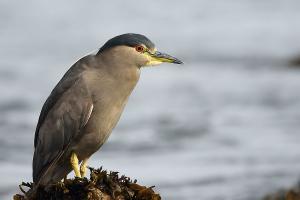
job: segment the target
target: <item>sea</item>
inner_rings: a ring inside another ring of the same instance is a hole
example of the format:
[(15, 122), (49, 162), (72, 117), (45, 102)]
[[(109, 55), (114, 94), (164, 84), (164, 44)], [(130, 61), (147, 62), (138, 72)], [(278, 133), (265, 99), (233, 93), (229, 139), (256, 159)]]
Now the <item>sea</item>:
[(183, 61), (184, 65), (165, 64), (155, 67), (143, 68), (139, 81), (117, 126), (105, 145), (91, 157), (89, 165), (119, 172), (139, 181), (138, 183), (148, 186), (155, 186), (154, 190), (167, 200), (259, 200), (268, 193), (297, 184), (300, 179), (300, 69), (290, 65), (290, 60), (300, 55), (300, 0), (185, 0), (144, 1), (138, 0), (125, 1), (121, 0), (109, 1), (89, 0), (44, 1), (30, 0), (25, 1), (9, 0), (0, 0), (0, 200), (12, 199), (13, 194), (20, 192), (18, 186), (22, 181), (27, 182), (32, 181), (32, 161), (34, 132), (41, 107), (55, 85), (71, 65), (83, 56), (97, 51), (109, 39), (122, 33), (137, 33), (144, 34), (154, 42), (159, 50), (175, 56)]

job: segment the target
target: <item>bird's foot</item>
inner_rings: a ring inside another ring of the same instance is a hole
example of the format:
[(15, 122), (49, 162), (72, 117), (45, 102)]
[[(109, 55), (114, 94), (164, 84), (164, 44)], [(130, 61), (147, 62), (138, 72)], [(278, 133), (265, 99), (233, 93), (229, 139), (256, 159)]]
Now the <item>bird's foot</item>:
[(71, 156), (70, 161), (72, 168), (73, 169), (75, 173), (75, 177), (81, 178), (81, 174), (79, 168), (79, 163), (77, 155), (73, 152), (72, 152)]
[(85, 177), (87, 169), (87, 160), (89, 159), (84, 159), (80, 167), (80, 171), (81, 177)]
[(86, 173), (86, 170), (87, 168), (85, 164), (81, 164), (80, 169), (80, 171), (81, 177), (85, 177)]

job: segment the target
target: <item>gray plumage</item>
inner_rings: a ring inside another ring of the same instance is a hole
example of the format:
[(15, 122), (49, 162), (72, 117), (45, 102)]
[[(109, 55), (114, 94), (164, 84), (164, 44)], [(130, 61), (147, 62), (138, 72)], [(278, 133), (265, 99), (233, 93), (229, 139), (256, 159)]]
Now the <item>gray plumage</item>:
[(45, 185), (59, 181), (69, 173), (72, 169), (70, 162), (71, 152), (75, 152), (78, 156), (79, 162), (88, 158), (101, 147), (108, 137), (117, 123), (125, 106), (129, 96), (134, 88), (139, 78), (141, 66), (149, 64), (149, 57), (143, 55), (135, 50), (134, 45), (144, 45), (153, 51), (155, 45), (144, 36), (136, 34), (125, 34), (120, 36), (115, 40), (106, 43), (96, 55), (89, 55), (81, 59), (70, 68), (53, 90), (43, 106), (36, 129), (34, 143), (35, 150), (33, 160), (33, 180), (36, 185)]

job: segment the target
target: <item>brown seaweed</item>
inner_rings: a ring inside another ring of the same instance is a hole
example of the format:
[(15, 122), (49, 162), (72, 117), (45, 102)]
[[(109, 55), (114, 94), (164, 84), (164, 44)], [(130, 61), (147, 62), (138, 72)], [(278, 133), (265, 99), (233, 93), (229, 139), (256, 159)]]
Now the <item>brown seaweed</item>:
[[(25, 200), (29, 199), (36, 200), (54, 200), (52, 199), (61, 200), (159, 200), (161, 199), (160, 195), (155, 193), (153, 187), (155, 186), (149, 187), (138, 185), (136, 180), (132, 181), (129, 177), (123, 176), (125, 175), (120, 176), (118, 172), (109, 172), (101, 168), (97, 169), (90, 168), (90, 178), (80, 178), (68, 179), (46, 187), (39, 187), (36, 191), (35, 196), (30, 195), (30, 191), (34, 188), (32, 183), (23, 183), (19, 186), (23, 194), (18, 194), (14, 195), (13, 200)], [(28, 187), (27, 191), (23, 190)]]
[(281, 189), (276, 192), (275, 192), (264, 197), (263, 200), (300, 200), (300, 185), (298, 185), (288, 190), (286, 189)]

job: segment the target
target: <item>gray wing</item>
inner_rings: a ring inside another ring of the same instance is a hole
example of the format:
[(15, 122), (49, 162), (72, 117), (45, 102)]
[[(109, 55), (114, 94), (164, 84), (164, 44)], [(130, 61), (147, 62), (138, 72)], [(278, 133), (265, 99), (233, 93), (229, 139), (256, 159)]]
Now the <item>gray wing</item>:
[(86, 58), (83, 58), (77, 62), (68, 70), (64, 76), (55, 87), (52, 91), (50, 95), (47, 99), (42, 108), (38, 121), (35, 132), (34, 143), (34, 147), (36, 147), (36, 146), (39, 130), (45, 119), (48, 113), (64, 93), (66, 91), (72, 86), (73, 86), (75, 82), (79, 79), (81, 75), (84, 70), (84, 67), (82, 67), (82, 64)]
[(75, 137), (79, 134), (81, 129), (85, 126), (89, 119), (93, 109), (93, 104), (90, 93), (81, 75), (75, 76), (66, 82), (63, 79), (56, 87), (48, 98), (42, 110), (36, 130), (34, 143), (35, 149), (33, 160), (33, 180), (36, 184), (39, 180), (57, 160), (65, 150), (74, 137)]

